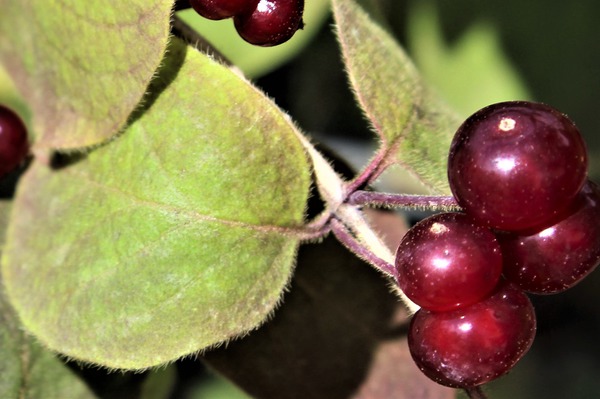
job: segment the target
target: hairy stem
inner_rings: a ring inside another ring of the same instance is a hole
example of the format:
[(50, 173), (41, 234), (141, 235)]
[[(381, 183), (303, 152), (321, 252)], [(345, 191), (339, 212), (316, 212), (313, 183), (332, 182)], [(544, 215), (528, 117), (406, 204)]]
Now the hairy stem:
[(231, 65), (231, 62), (221, 53), (213, 47), (211, 43), (210, 43), (176, 14), (175, 13), (171, 27), (171, 32), (176, 36), (182, 39), (187, 43), (193, 46), (200, 51), (210, 55), (220, 62), (226, 65)]
[(338, 240), (341, 243), (349, 250), (360, 258), (372, 265), (386, 275), (393, 277), (395, 276), (395, 267), (384, 260), (378, 257), (361, 244), (348, 230), (343, 224), (342, 222), (336, 219), (332, 219), (330, 223), (332, 232)]
[(453, 196), (435, 196), (417, 195), (399, 194), (375, 192), (358, 190), (352, 193), (348, 198), (348, 203), (354, 205), (364, 205), (388, 207), (399, 207), (409, 209), (449, 210), (459, 210), (460, 208)]
[[(336, 238), (352, 252), (359, 257), (386, 275), (395, 278), (396, 274), (396, 270), (394, 264), (395, 260), (395, 256), (372, 229), (364, 219), (361, 212), (356, 208), (347, 204), (343, 204), (337, 211), (334, 217), (330, 222), (330, 226)], [(413, 313), (419, 310), (419, 306), (413, 302), (395, 285), (397, 293), (400, 298), (410, 312)]]
[(357, 238), (360, 243), (370, 251), (380, 258), (393, 265), (395, 259), (394, 255), (387, 245), (380, 238), (365, 219), (364, 215), (357, 207), (346, 204), (343, 204), (336, 209), (335, 216), (342, 221)]
[(381, 165), (387, 153), (386, 151), (379, 151), (375, 156), (369, 163), (362, 173), (356, 177), (348, 184), (347, 189), (347, 193), (353, 193), (360, 188), (371, 182), (377, 178), (382, 172)]

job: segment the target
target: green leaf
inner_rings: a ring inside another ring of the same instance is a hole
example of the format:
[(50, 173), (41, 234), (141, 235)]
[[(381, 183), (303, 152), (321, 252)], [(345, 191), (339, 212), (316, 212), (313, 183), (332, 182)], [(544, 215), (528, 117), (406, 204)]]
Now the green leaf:
[(422, 182), (436, 192), (448, 192), (446, 172), (446, 163), (447, 153), (452, 136), (459, 124), (458, 119), (439, 98), (426, 87), (415, 68), (393, 37), (372, 20), (353, 0), (333, 0), (333, 5), (338, 37), (341, 47), (350, 82), (360, 105), (381, 141), (381, 150), (384, 154), (384, 162), (398, 163), (415, 173)]
[(57, 1), (29, 0), (0, 0), (0, 63), (6, 67), (34, 115), (33, 125), (37, 136), (36, 151), (49, 148), (69, 149), (96, 144), (112, 136), (123, 127), (129, 115), (139, 102), (162, 58), (168, 39), (172, 0), (132, 1), (107, 3), (95, 0), (82, 2), (74, 0)]
[[(76, 399), (91, 399), (96, 397), (84, 383), (56, 357), (38, 344), (33, 342), (30, 338), (23, 338), (22, 345), (18, 351), (14, 351), (2, 360), (6, 362), (11, 361), (10, 367), (14, 373), (8, 372), (6, 376), (10, 375), (19, 386), (19, 391), (15, 393), (13, 383), (10, 391), (4, 391), (4, 386), (0, 386), (0, 393), (2, 398), (11, 399), (19, 399), (23, 398), (34, 399), (59, 399), (63, 398)], [(14, 375), (15, 369), (20, 367), (20, 374)], [(20, 362), (15, 358), (20, 355)]]
[(196, 384), (189, 389), (187, 399), (256, 399), (249, 396), (228, 381), (218, 376), (209, 376), (208, 378), (204, 378), (200, 384)]
[(85, 384), (51, 353), (41, 347), (30, 338), (25, 337), (8, 305), (1, 301), (0, 306), (0, 338), (1, 342), (0, 349), (0, 396), (4, 399), (51, 399), (55, 398), (90, 399), (96, 397)]
[(158, 77), (153, 100), (120, 137), (74, 164), (55, 170), (39, 161), (32, 164), (19, 186), (3, 264), (7, 292), (26, 328), (48, 347), (75, 358), (115, 368), (139, 369), (161, 364), (236, 337), (258, 326), (275, 307), (292, 271), (310, 185), (310, 165), (290, 120), (257, 90), (228, 69), (175, 39)]
[(174, 364), (163, 368), (151, 370), (142, 385), (140, 390), (139, 399), (167, 399), (172, 397), (175, 385), (177, 382), (177, 366)]
[[(52, 399), (56, 398), (91, 399), (95, 397), (82, 381), (78, 378), (52, 354), (44, 349), (24, 334), (19, 323), (10, 306), (5, 300), (3, 292), (0, 288), (0, 397), (4, 399)], [(0, 226), (3, 241), (11, 203), (7, 201), (0, 201)]]
[(329, 15), (330, 0), (319, 0), (317, 1), (306, 1), (304, 15), (305, 28), (297, 32), (287, 43), (272, 47), (262, 47), (249, 44), (239, 37), (231, 19), (213, 21), (202, 17), (192, 10), (179, 11), (178, 16), (206, 39), (231, 63), (242, 70), (247, 77), (256, 78), (264, 75), (280, 66), (295, 56), (314, 38), (321, 28)]
[(431, 84), (435, 86), (449, 103), (466, 117), (486, 105), (501, 101), (531, 98), (524, 83), (508, 59), (501, 46), (498, 34), (493, 25), (480, 21), (472, 25), (451, 45), (444, 41), (437, 10), (434, 3), (430, 1), (414, 2), (408, 20), (408, 34), (409, 46), (419, 69)]

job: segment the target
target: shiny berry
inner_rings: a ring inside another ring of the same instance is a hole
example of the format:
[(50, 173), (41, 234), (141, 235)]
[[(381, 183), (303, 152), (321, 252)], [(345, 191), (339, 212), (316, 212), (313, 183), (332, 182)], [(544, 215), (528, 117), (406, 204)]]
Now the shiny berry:
[(290, 39), (298, 29), (303, 29), (303, 20), (304, 0), (260, 0), (253, 11), (245, 14), (239, 14), (234, 17), (235, 28), (240, 36), (249, 43), (261, 46), (274, 46), (282, 43)]
[(208, 19), (215, 20), (219, 20), (250, 12), (255, 9), (258, 2), (258, 0), (190, 0), (191, 7), (200, 15)]
[(396, 256), (397, 281), (400, 288), (411, 300), (423, 308), (434, 311), (446, 311), (472, 304), (484, 298), (494, 290), (502, 272), (502, 258), (499, 244), (491, 231), (477, 223), (470, 217), (462, 213), (442, 213), (430, 217), (420, 222), (410, 229), (400, 243)]
[(408, 343), (411, 355), (419, 368), (431, 379), (446, 386), (463, 388), (477, 386), (488, 382), (508, 372), (522, 357), (529, 349), (535, 336), (536, 322), (534, 310), (527, 296), (519, 289), (512, 285), (502, 282), (492, 296), (473, 305), (450, 312), (432, 312), (422, 309), (416, 313), (411, 321), (408, 337)]
[(513, 231), (531, 228), (552, 219), (569, 205), (586, 181), (588, 160), (585, 145), (576, 126), (565, 115), (546, 105), (522, 101), (514, 101), (494, 104), (482, 109), (471, 116), (460, 126), (451, 144), (448, 162), (448, 175), (450, 187), (459, 205), (469, 214), (481, 222), (494, 228)]
[(600, 261), (600, 190), (596, 184), (588, 182), (575, 200), (568, 212), (555, 223), (539, 231), (528, 233), (507, 233), (498, 235), (504, 256), (504, 276), (524, 290), (539, 294), (549, 294), (561, 292), (575, 285), (595, 269)]
[(0, 104), (0, 177), (5, 175), (20, 165), (25, 159), (29, 151), (29, 146), (26, 127), (21, 119), (10, 109)]

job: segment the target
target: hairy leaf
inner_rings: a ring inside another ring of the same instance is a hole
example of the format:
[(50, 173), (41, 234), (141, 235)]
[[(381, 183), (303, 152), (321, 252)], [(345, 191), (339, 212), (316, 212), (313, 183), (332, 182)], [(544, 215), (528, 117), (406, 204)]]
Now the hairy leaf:
[(71, 357), (115, 368), (140, 369), (167, 362), (238, 336), (259, 325), (274, 308), (290, 276), (299, 240), (310, 183), (310, 169), (307, 158), (288, 118), (252, 86), (218, 63), (175, 40), (154, 87), (155, 98), (122, 136), (75, 163), (55, 169), (40, 162), (33, 163), (19, 186), (3, 266), (7, 291), (24, 324), (44, 344)]
[(81, 2), (74, 0), (54, 1), (32, 0), (0, 0), (0, 63), (6, 67), (35, 117), (33, 123), (38, 139), (35, 148), (75, 148), (96, 144), (112, 136), (122, 128), (129, 115), (139, 102), (162, 58), (168, 40), (170, 17), (173, 1), (163, 0), (115, 2), (110, 4), (96, 0)]
[(437, 192), (447, 192), (446, 161), (450, 140), (459, 123), (456, 117), (424, 84), (414, 66), (394, 39), (380, 26), (374, 22), (354, 0), (332, 0), (338, 36), (349, 78), (358, 101), (381, 141), (382, 150), (389, 161), (399, 163), (416, 174), (422, 182)]

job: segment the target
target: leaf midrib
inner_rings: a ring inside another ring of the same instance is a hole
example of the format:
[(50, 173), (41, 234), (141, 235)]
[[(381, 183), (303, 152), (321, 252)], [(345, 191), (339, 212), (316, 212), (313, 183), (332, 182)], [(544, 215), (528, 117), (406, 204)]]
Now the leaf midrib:
[(198, 222), (205, 222), (220, 223), (228, 226), (245, 228), (249, 230), (265, 233), (271, 233), (278, 232), (284, 235), (299, 235), (302, 231), (302, 225), (292, 226), (284, 226), (269, 224), (259, 224), (238, 220), (230, 219), (214, 216), (183, 208), (170, 204), (145, 199), (116, 187), (103, 184), (93, 179), (87, 174), (75, 170), (71, 168), (63, 170), (59, 173), (65, 173), (76, 177), (88, 185), (93, 186), (105, 191), (109, 191), (124, 198), (141, 207), (143, 206), (161, 212), (179, 215), (182, 215)]

